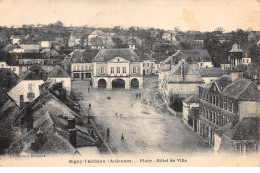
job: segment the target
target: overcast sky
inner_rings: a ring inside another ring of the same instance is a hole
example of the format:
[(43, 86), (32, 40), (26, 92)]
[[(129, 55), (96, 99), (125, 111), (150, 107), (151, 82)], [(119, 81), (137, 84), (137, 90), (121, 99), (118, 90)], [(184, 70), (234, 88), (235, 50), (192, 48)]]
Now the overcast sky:
[(119, 25), (126, 27), (132, 26), (151, 27), (166, 29), (172, 29), (177, 26), (182, 30), (190, 30), (211, 31), (220, 26), (224, 28), (226, 31), (235, 30), (238, 28), (246, 29), (251, 28), (254, 30), (260, 30), (260, 0), (0, 0), (0, 25), (12, 26), (10, 25), (19, 26), (23, 24), (44, 24), (53, 23), (58, 20), (62, 21), (67, 26), (84, 26), (84, 25), (96, 27), (111, 27)]

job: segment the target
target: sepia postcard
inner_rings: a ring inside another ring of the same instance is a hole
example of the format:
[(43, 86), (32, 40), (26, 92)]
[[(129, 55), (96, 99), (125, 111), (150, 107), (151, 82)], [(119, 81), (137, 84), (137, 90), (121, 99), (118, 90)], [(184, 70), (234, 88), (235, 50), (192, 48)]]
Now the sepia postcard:
[(79, 0), (0, 0), (0, 166), (13, 167), (58, 167), (214, 167), (241, 167), (260, 167), (260, 154), (259, 150), (260, 134), (260, 0)]

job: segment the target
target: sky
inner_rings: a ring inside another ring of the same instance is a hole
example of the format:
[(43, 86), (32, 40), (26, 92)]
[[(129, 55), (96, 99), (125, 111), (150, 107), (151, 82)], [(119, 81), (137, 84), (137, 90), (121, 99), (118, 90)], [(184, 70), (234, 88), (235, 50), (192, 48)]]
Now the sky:
[(179, 27), (183, 31), (191, 30), (202, 31), (210, 31), (214, 30), (218, 27), (222, 27), (226, 31), (236, 30), (237, 28), (246, 29), (260, 30), (260, 0), (0, 0), (0, 25), (12, 26), (21, 26), (24, 24), (46, 24), (53, 23), (59, 20), (63, 22), (65, 26), (79, 26), (102, 27), (112, 27), (117, 26), (128, 27), (132, 26), (147, 27), (151, 27), (171, 30), (175, 27)]

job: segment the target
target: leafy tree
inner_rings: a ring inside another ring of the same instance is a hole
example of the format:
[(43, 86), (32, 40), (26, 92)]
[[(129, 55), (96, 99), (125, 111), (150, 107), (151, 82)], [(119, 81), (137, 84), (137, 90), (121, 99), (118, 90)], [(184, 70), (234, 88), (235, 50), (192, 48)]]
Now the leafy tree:
[(113, 48), (128, 48), (128, 45), (123, 42), (123, 40), (121, 40), (121, 39), (117, 37), (113, 37), (112, 39), (113, 39), (114, 44)]

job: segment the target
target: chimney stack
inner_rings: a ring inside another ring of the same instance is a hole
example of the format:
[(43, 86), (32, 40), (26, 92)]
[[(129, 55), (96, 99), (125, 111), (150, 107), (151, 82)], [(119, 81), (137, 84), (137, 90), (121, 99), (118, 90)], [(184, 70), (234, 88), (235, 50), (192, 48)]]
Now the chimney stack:
[(77, 131), (74, 127), (74, 129), (69, 129), (70, 140), (69, 140), (72, 146), (76, 148), (77, 148), (77, 140), (76, 142), (77, 136)]

